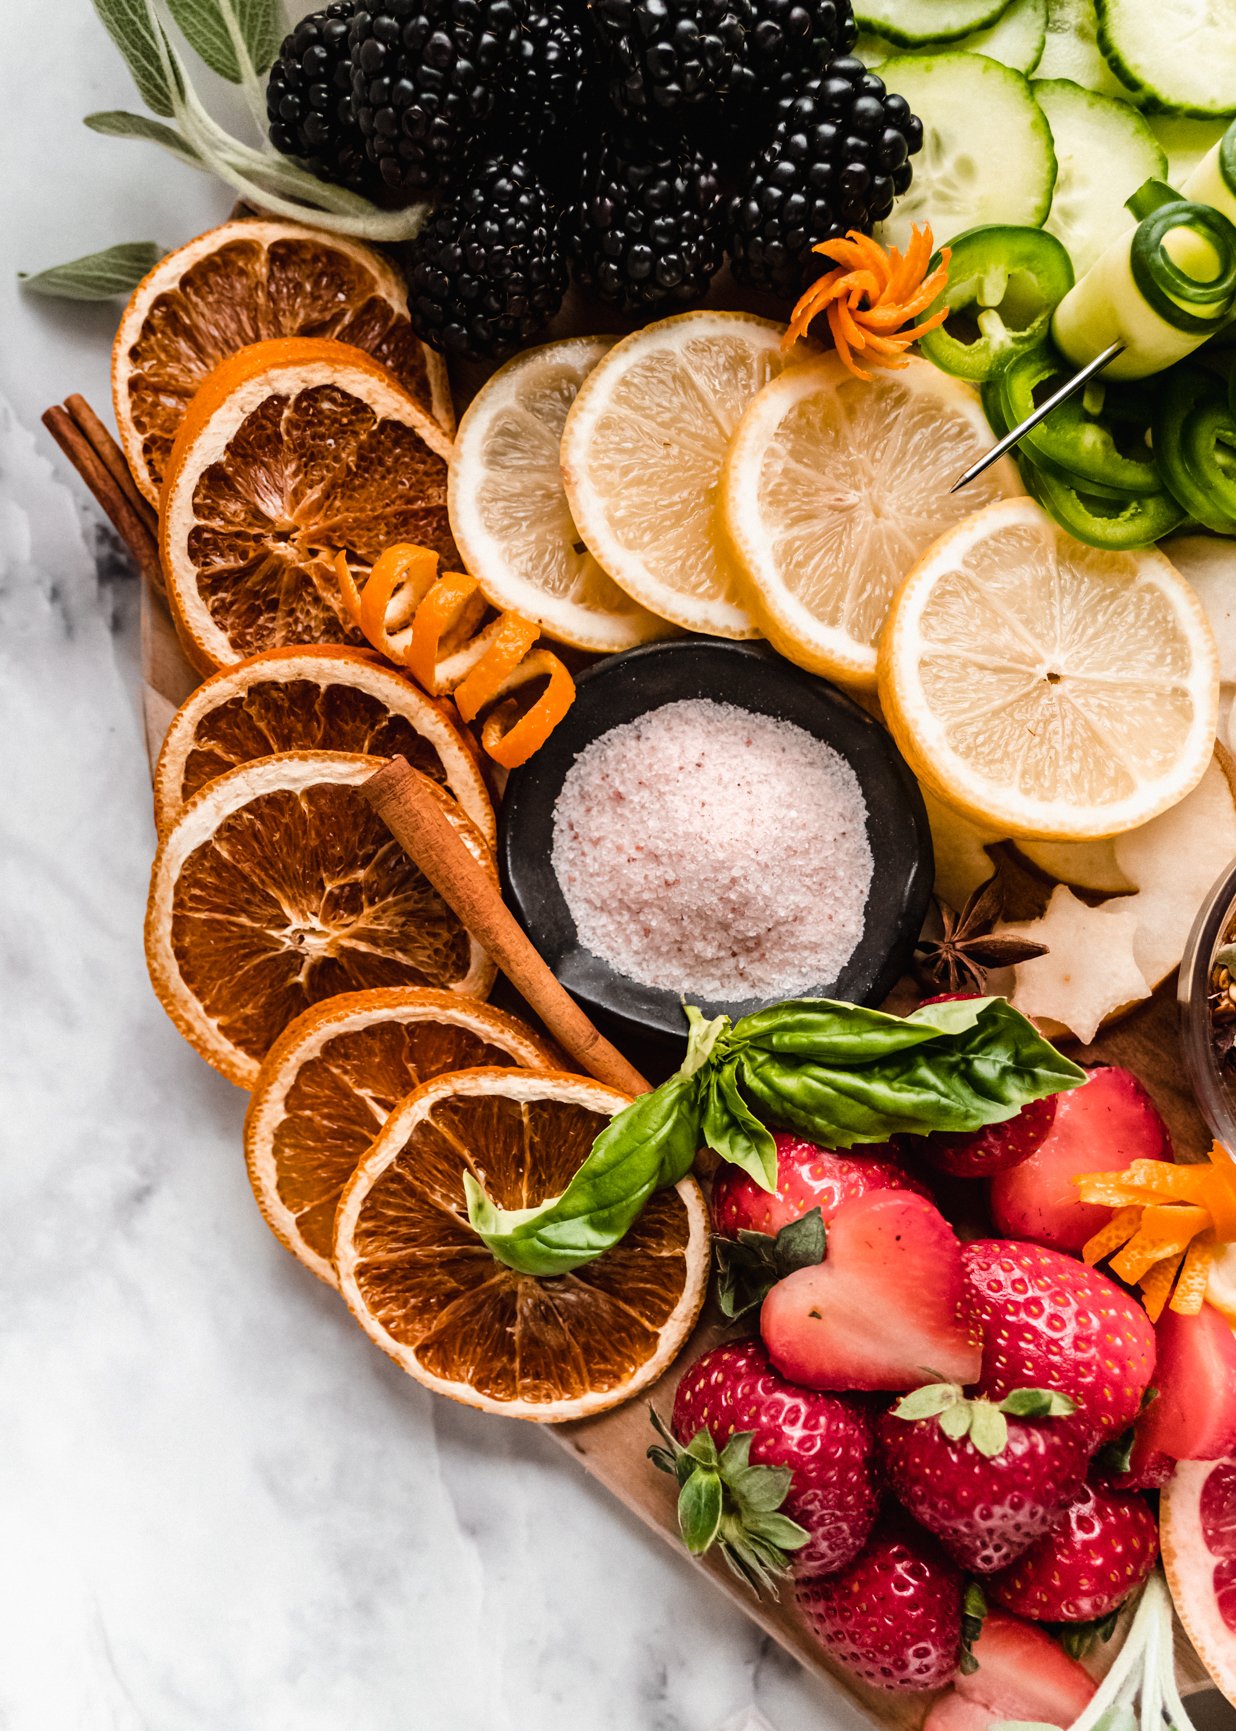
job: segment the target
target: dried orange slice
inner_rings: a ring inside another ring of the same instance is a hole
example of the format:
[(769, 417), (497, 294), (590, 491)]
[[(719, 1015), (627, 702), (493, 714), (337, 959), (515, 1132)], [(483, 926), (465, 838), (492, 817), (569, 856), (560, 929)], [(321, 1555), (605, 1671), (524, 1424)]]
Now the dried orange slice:
[(304, 1012), (284, 1031), (263, 1062), (246, 1117), (245, 1148), (250, 1179), (261, 1212), (277, 1238), (320, 1279), (335, 1284), (331, 1259), (336, 1208), (342, 1190), (396, 1103), (423, 1083), (445, 1072), (483, 1065), (555, 1069), (562, 1059), (520, 1020), (488, 1005), (443, 992), (413, 988), (390, 988), (338, 995)]
[(197, 391), (173, 444), (161, 501), (160, 548), (172, 611), (187, 655), (205, 673), (283, 644), (363, 642), (345, 610), (334, 565), (339, 551), (362, 578), (385, 547), (401, 540), (427, 545), (452, 566), (458, 558), (447, 520), (446, 487), (450, 442), (439, 427), (376, 361), (350, 345), (315, 339), (286, 339), (247, 347), (218, 366)]
[(380, 255), (363, 244), (291, 222), (260, 219), (229, 222), (202, 235), (163, 258), (135, 289), (121, 320), (113, 348), (112, 377), (114, 407), (121, 443), (138, 487), (156, 507), (172, 443), (191, 398), (206, 376), (223, 360), (247, 345), (284, 336), (324, 337), (350, 343), (372, 354), (449, 433), (454, 429), (449, 386), (443, 361), (414, 336), (408, 318), (405, 287), (397, 271)]
[[(428, 986), (474, 997), (487, 996), (495, 968), (388, 832), (359, 789), (386, 760), (356, 754), (295, 752), (254, 760), (211, 782), (192, 798), (161, 842), (155, 859), (146, 919), (146, 957), (154, 989), (177, 1028), (207, 1062), (241, 1087), (253, 1087), (262, 1059), (291, 1020), (313, 1004), (341, 992), (391, 985)], [(470, 820), (437, 784), (424, 778), (473, 855), (496, 877), (492, 854)]]
[(470, 1169), (500, 1207), (523, 1208), (562, 1191), (608, 1120), (628, 1103), (625, 1096), (586, 1077), (479, 1067), (439, 1077), (422, 1085), (394, 1110), (343, 1192), (336, 1217), (335, 1262), (340, 1290), (367, 1334), (408, 1373), (428, 1388), (489, 1412), (548, 1422), (584, 1418), (630, 1398), (655, 1380), (682, 1346), (701, 1308), (707, 1283), (709, 1238), (702, 1194), (693, 1177), (654, 1195), (622, 1243), (569, 1274), (545, 1279), (520, 1275), (495, 1260), (467, 1220), (461, 1176)]
[(341, 647), (300, 646), (272, 650), (204, 680), (175, 714), (156, 765), (154, 786), (156, 826), (163, 835), (189, 798), (206, 784), (240, 764), (276, 753), (298, 750), (335, 750), (378, 756), (402, 755), (417, 769), (445, 786), (491, 847), (496, 844), (496, 826), (492, 804), (473, 750), (436, 704), (402, 674), (384, 665), (369, 653)]

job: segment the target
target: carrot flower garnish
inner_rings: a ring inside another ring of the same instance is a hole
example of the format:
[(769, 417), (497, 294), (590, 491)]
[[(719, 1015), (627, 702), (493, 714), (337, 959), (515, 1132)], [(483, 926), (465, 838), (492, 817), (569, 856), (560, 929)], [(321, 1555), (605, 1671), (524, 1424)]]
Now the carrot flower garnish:
[(1122, 1171), (1089, 1173), (1076, 1179), (1081, 1201), (1115, 1209), (1110, 1221), (1086, 1243), (1081, 1254), (1088, 1265), (1108, 1260), (1112, 1272), (1127, 1283), (1139, 1285), (1148, 1315), (1156, 1321), (1169, 1301), (1173, 1312), (1196, 1315), (1204, 1302), (1210, 1268), (1217, 1247), (1236, 1238), (1236, 1167), (1217, 1144), (1205, 1162), (1176, 1164), (1155, 1160), (1138, 1160)]
[(948, 309), (942, 308), (916, 326), (909, 323), (930, 307), (947, 283), (950, 248), (942, 247), (938, 267), (927, 273), (934, 247), (930, 225), (914, 226), (904, 256), (895, 247), (885, 248), (871, 237), (852, 229), (845, 237), (819, 243), (812, 250), (835, 261), (836, 267), (811, 284), (795, 306), (782, 346), (789, 347), (808, 333), (809, 327), (822, 312), (826, 315), (839, 359), (860, 380), (872, 377), (854, 357), (894, 368), (906, 366), (905, 351), (922, 335), (944, 322)]

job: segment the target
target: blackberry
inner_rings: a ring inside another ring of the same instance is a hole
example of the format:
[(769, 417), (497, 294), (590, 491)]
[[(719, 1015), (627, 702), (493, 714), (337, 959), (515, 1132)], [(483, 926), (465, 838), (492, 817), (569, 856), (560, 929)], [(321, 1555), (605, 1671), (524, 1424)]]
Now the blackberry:
[(722, 262), (725, 206), (715, 161), (684, 140), (673, 142), (651, 133), (631, 130), (601, 141), (585, 152), (584, 169), (574, 200), (563, 219), (565, 245), (578, 283), (610, 304), (627, 309), (694, 300), (703, 294)]
[(743, 283), (792, 297), (829, 266), (810, 247), (854, 229), (867, 232), (891, 211), (894, 199), (907, 190), (913, 173), (908, 158), (922, 147), (922, 127), (902, 96), (886, 93), (883, 82), (854, 57), (835, 57), (822, 73), (806, 81), (796, 95), (783, 98), (773, 138), (751, 164), (730, 206), (727, 239), (735, 277)]
[(521, 139), (536, 143), (550, 134), (557, 140), (574, 126), (582, 107), (587, 65), (587, 43), (581, 10), (570, 7), (561, 0), (530, 0), (530, 12), (519, 36), (518, 53), (507, 77), (498, 122)]
[(418, 336), (441, 353), (470, 358), (498, 359), (535, 337), (560, 308), (567, 284), (567, 270), (558, 238), (556, 214), (547, 190), (528, 163), (490, 157), (480, 162), (468, 180), (430, 214), (410, 247), (407, 261), (410, 313)]
[(752, 0), (590, 0), (590, 12), (609, 61), (611, 98), (623, 115), (667, 113), (725, 94), (742, 50), (752, 15)]
[(731, 77), (731, 92), (735, 102), (747, 108), (767, 106), (779, 98), (793, 95), (806, 79), (818, 73), (835, 56), (848, 54), (856, 39), (857, 28), (849, 0), (752, 0), (753, 15), (741, 54)]
[(342, 0), (304, 18), (285, 38), (268, 77), (266, 96), (270, 141), (281, 154), (299, 160), (317, 177), (362, 191), (374, 178), (353, 108), (349, 36), (349, 26), (356, 8), (356, 0)]
[(520, 31), (528, 16), (528, 0), (387, 0), (355, 10), (350, 32), (353, 100), (367, 153), (388, 185), (402, 193), (415, 193), (441, 183), (450, 167), (459, 163), (494, 111), (500, 83), (519, 52)]

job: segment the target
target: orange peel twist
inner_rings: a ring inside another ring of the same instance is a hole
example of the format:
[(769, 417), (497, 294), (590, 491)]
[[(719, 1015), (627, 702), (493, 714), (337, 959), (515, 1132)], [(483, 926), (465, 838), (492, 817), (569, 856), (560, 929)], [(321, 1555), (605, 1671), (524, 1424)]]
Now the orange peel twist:
[(1204, 1162), (1178, 1165), (1156, 1160), (1138, 1160), (1122, 1171), (1085, 1174), (1076, 1179), (1081, 1201), (1114, 1209), (1111, 1220), (1083, 1246), (1082, 1257), (1090, 1266), (1107, 1259), (1112, 1272), (1128, 1284), (1139, 1286), (1150, 1320), (1157, 1321), (1166, 1305), (1178, 1314), (1198, 1315), (1204, 1302), (1210, 1270), (1218, 1246), (1236, 1239), (1236, 1167), (1217, 1143)]
[(811, 250), (835, 261), (836, 266), (808, 287), (794, 308), (782, 346), (788, 348), (807, 334), (810, 326), (822, 312), (827, 318), (838, 357), (854, 376), (868, 381), (872, 375), (855, 360), (855, 352), (871, 362), (897, 369), (906, 365), (905, 352), (919, 337), (944, 322), (948, 309), (944, 307), (915, 326), (909, 323), (928, 308), (947, 284), (950, 248), (942, 247), (937, 269), (927, 272), (934, 246), (930, 225), (912, 227), (911, 239), (904, 255), (894, 246), (886, 249), (871, 237), (851, 229), (845, 237), (819, 243)]
[[(574, 680), (563, 662), (549, 650), (534, 648), (540, 635), (539, 626), (509, 611), (482, 625), (487, 606), (475, 578), (463, 572), (438, 573), (438, 555), (429, 548), (400, 543), (385, 550), (374, 563), (362, 589), (356, 581), (345, 552), (336, 554), (335, 566), (345, 611), (370, 644), (392, 662), (404, 666), (431, 697), (452, 694), (461, 719), (470, 724), (488, 709), (481, 731), (481, 746), (502, 767), (517, 768), (541, 747), (575, 700)], [(542, 679), (545, 687), (521, 715), (511, 700), (518, 689)]]

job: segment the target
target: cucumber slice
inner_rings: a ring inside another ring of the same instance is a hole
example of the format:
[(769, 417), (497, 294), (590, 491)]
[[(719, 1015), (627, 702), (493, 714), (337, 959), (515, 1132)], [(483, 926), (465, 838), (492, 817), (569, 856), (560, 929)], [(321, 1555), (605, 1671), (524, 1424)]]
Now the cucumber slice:
[(1099, 46), (1121, 79), (1167, 112), (1202, 117), (1229, 115), (1236, 111), (1236, 15), (1231, 0), (1188, 0), (1188, 4), (1165, 4), (1160, 0), (1097, 0)]
[(937, 247), (966, 229), (992, 223), (1037, 226), (1047, 217), (1057, 172), (1049, 125), (1023, 75), (984, 56), (953, 52), (924, 58), (900, 56), (885, 63), (880, 75), (890, 90), (902, 94), (923, 123), (925, 144), (914, 160), (912, 184), (877, 231), (882, 243), (906, 246), (914, 223), (930, 222)]
[(1096, 93), (1138, 101), (1119, 80), (1100, 52), (1097, 39), (1097, 17), (1094, 0), (1048, 0), (1047, 30), (1043, 52), (1035, 69), (1037, 77), (1045, 79), (1066, 78)]
[(1051, 127), (1058, 169), (1050, 213), (1044, 226), (1061, 240), (1069, 252), (1077, 278), (1084, 275), (1108, 244), (1133, 223), (1124, 202), (1149, 178), (1162, 178), (1168, 169), (1165, 155), (1143, 117), (1125, 101), (1093, 93), (1066, 79), (1033, 81), (1031, 88)]
[(1221, 139), (1228, 123), (1225, 117), (1206, 119), (1163, 115), (1152, 112), (1146, 116), (1149, 127), (1167, 156), (1168, 168), (1165, 178), (1175, 189), (1180, 189), (1201, 160)]
[[(1042, 53), (1046, 36), (1047, 0), (1012, 0), (1006, 11), (993, 25), (960, 39), (955, 45), (955, 51), (982, 54), (1025, 74), (1034, 70)], [(873, 69), (894, 55), (909, 52), (916, 58), (937, 52), (934, 46), (908, 50), (900, 49), (878, 35), (863, 33), (852, 51)]]
[(952, 42), (995, 23), (1008, 6), (1010, 0), (858, 0), (853, 12), (860, 29), (871, 31), (902, 47)]

